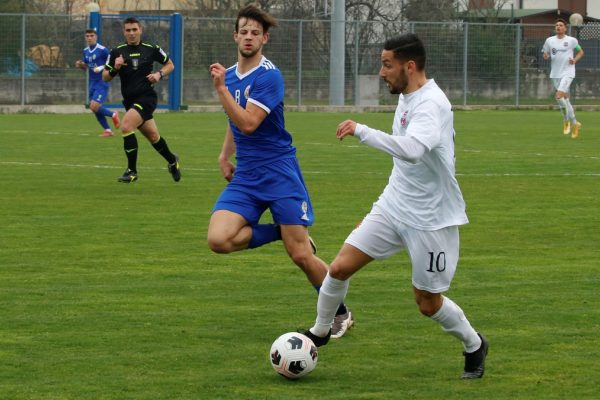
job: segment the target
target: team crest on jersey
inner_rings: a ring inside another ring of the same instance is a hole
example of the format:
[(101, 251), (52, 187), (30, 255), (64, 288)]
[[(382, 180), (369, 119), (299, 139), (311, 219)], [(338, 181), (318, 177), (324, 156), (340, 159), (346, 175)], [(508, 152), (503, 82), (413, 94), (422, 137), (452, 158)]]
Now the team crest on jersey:
[(303, 201), (301, 206), (303, 213), (302, 217), (300, 218), (303, 220), (308, 220), (308, 216), (307, 213), (308, 209), (308, 205), (306, 201)]
[(402, 127), (406, 127), (408, 123), (407, 117), (408, 113), (408, 111), (405, 111), (402, 116), (400, 122)]
[(245, 89), (244, 92), (244, 96), (247, 100), (249, 98), (250, 86), (249, 84)]
[(568, 47), (568, 42), (563, 42), (563, 47)]

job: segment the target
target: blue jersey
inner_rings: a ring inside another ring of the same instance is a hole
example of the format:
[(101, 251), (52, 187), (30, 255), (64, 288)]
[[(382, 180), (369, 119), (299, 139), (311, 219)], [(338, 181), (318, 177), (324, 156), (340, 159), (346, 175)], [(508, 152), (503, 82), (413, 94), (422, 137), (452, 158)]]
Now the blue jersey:
[(282, 75), (278, 68), (267, 59), (263, 57), (259, 65), (253, 69), (242, 75), (237, 71), (237, 64), (227, 69), (225, 83), (232, 96), (241, 107), (246, 108), (247, 101), (263, 109), (268, 115), (253, 133), (247, 135), (242, 132), (229, 120), (236, 148), (237, 171), (248, 170), (283, 159), (296, 158), (296, 149), (292, 144), (292, 138), (289, 132), (284, 127), (284, 84)]
[(83, 61), (87, 64), (90, 82), (102, 81), (102, 71), (98, 72), (94, 72), (93, 69), (99, 66), (104, 66), (109, 55), (109, 49), (105, 47), (100, 44), (96, 44), (93, 48), (89, 47), (84, 48), (83, 53)]

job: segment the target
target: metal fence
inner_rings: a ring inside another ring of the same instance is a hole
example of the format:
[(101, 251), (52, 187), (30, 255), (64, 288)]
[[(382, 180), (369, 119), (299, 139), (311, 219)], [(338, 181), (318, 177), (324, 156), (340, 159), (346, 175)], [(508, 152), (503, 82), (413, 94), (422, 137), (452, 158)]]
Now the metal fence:
[[(545, 39), (553, 34), (554, 25), (483, 24), (456, 22), (441, 23), (361, 22), (351, 21), (346, 23), (344, 99), (346, 105), (388, 105), (396, 102), (378, 77), (382, 45), (386, 38), (405, 32), (415, 32), (424, 40), (428, 54), (427, 71), (445, 91), (454, 105), (528, 105), (552, 103), (553, 89), (548, 77), (549, 63), (543, 59), (541, 49)], [(73, 66), (85, 46), (84, 31), (90, 25), (87, 16), (0, 14), (0, 104), (84, 104), (86, 100), (86, 74)], [(283, 71), (286, 87), (286, 105), (329, 105), (330, 55), (330, 20), (280, 20), (280, 26), (273, 29), (264, 53)], [(208, 65), (217, 61), (229, 66), (236, 61), (236, 47), (233, 41), (234, 19), (192, 18), (185, 17), (183, 26), (182, 105), (219, 105), (208, 74)], [(572, 97), (580, 104), (600, 104), (600, 80), (596, 79), (600, 68), (600, 37), (597, 25), (587, 25), (569, 33), (579, 39), (586, 55), (577, 66), (577, 77), (572, 87)], [(160, 44), (168, 53), (169, 25), (158, 21), (144, 26), (144, 40)], [(110, 47), (122, 42), (121, 25), (113, 19), (102, 28), (101, 43)], [(114, 80), (108, 102), (119, 103), (121, 99), (118, 80)], [(166, 101), (167, 85), (159, 85), (159, 101)]]

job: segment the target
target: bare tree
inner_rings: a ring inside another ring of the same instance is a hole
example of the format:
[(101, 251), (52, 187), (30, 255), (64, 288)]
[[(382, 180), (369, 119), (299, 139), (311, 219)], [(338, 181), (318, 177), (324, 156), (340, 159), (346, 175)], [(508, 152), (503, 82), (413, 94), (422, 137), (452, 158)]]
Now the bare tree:
[(403, 15), (406, 20), (411, 21), (427, 21), (431, 22), (440, 21), (445, 21), (455, 19), (458, 2), (455, 0), (408, 0), (404, 2)]

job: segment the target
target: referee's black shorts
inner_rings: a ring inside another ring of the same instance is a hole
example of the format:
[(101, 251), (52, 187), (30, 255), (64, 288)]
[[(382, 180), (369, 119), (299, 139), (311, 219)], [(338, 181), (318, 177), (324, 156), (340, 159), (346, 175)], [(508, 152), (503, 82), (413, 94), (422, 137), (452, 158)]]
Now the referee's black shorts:
[(156, 108), (157, 104), (157, 97), (156, 93), (148, 93), (136, 97), (132, 99), (123, 100), (123, 104), (126, 110), (133, 108), (140, 114), (144, 122), (148, 120), (153, 119), (153, 113)]

